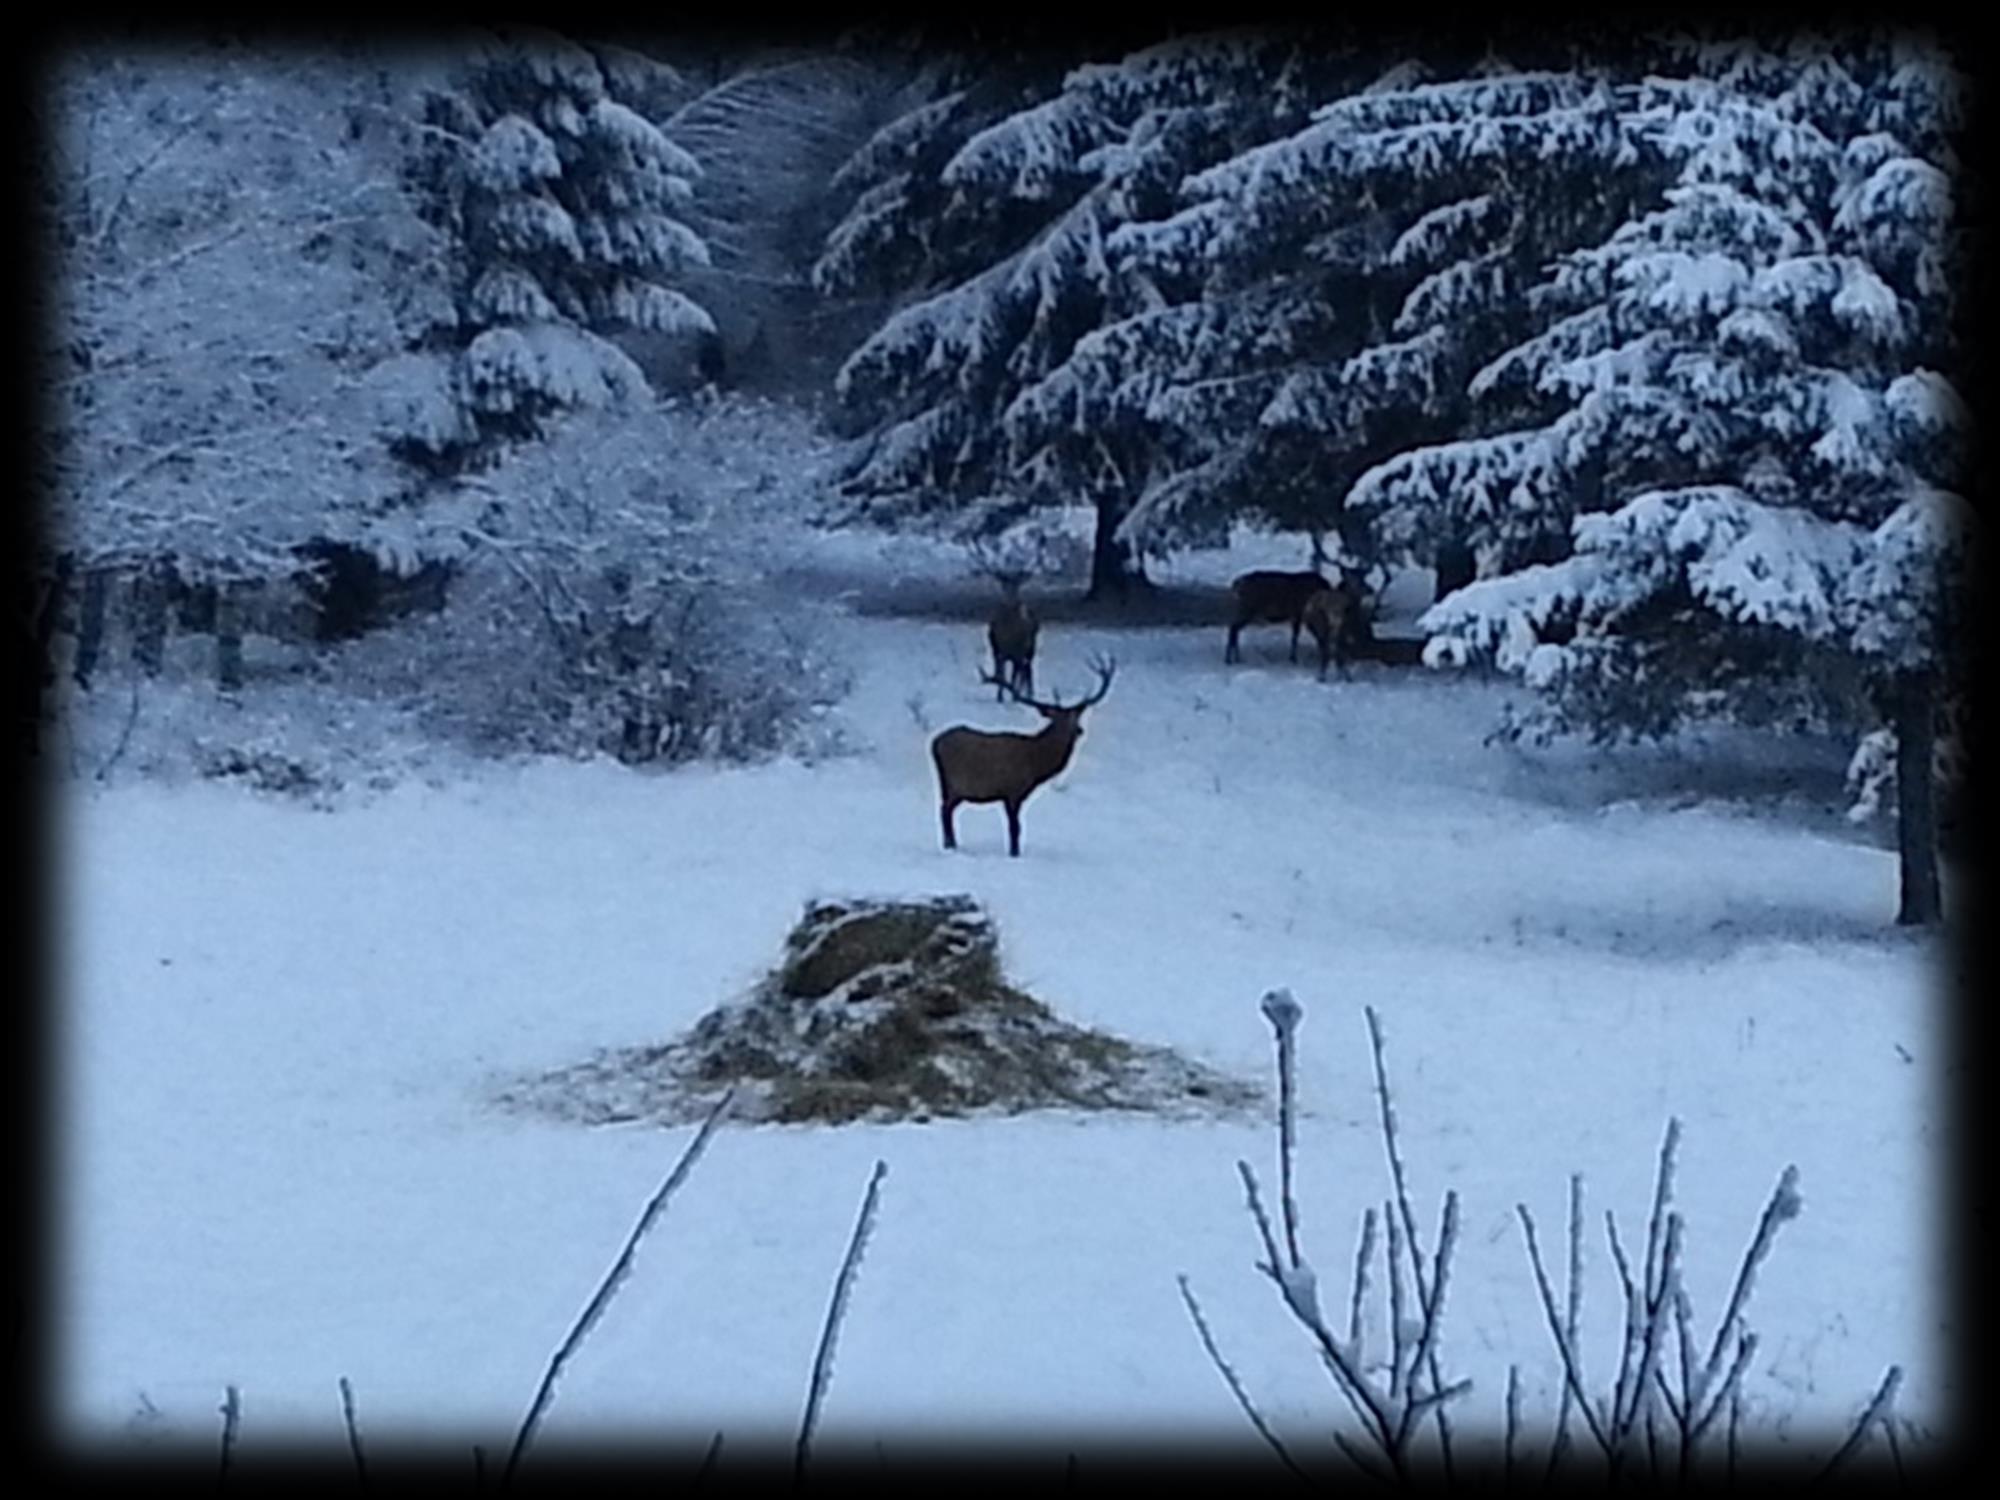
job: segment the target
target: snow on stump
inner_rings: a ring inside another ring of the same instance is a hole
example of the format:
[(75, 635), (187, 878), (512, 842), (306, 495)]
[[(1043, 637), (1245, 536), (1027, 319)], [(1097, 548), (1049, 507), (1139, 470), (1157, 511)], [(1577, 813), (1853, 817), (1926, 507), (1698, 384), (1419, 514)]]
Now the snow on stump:
[(1173, 1053), (1063, 1022), (1041, 1002), (1003, 980), (994, 921), (967, 895), (912, 901), (853, 899), (809, 903), (775, 968), (745, 997), (713, 1009), (679, 1039), (660, 1046), (602, 1053), (583, 1063), (510, 1083), (497, 1095), (501, 1104), (593, 1124), (635, 1121), (681, 1124), (701, 1118), (726, 1085), (739, 1086), (733, 1119), (781, 1123), (913, 1120), (1054, 1108), (1207, 1115), (1253, 1109), (1264, 1101), (1261, 1090)]

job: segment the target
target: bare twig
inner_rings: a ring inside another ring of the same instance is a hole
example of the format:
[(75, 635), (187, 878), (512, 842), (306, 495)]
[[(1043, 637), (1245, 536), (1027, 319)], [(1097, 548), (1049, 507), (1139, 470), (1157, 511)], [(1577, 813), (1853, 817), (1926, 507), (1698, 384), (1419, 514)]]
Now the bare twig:
[(1378, 1460), (1341, 1432), (1335, 1430), (1333, 1437), (1336, 1447), (1364, 1476), (1376, 1482), (1392, 1486), (1396, 1484), (1396, 1479), (1391, 1473), (1383, 1469)]
[(234, 1384), (225, 1386), (225, 1401), (219, 1409), (223, 1418), (218, 1471), (218, 1487), (227, 1478), (231, 1464), (238, 1435), (241, 1411), (240, 1391)]
[(1727, 1427), (1727, 1471), (1732, 1487), (1735, 1479), (1738, 1453), (1738, 1440), (1741, 1411), (1741, 1394), (1739, 1388), (1732, 1386), (1729, 1392), (1729, 1417)]
[(1282, 1292), (1283, 1282), (1276, 1270), (1283, 1263), (1279, 1255), (1276, 1241), (1259, 1195), (1254, 1174), (1247, 1162), (1238, 1160), (1239, 1173), (1245, 1185), (1247, 1201), (1263, 1242), (1268, 1263), (1260, 1267), (1278, 1283)]
[(1627, 1425), (1626, 1399), (1633, 1372), (1635, 1351), (1641, 1338), (1642, 1306), (1640, 1293), (1618, 1234), (1614, 1211), (1606, 1209), (1605, 1214), (1607, 1237), (1620, 1278), (1624, 1297), (1624, 1322), (1619, 1364), (1612, 1394), (1610, 1428), (1614, 1445), (1620, 1444)]
[(1680, 1399), (1678, 1405), (1685, 1443), (1687, 1433), (1697, 1414), (1692, 1391), (1692, 1383), (1696, 1367), (1692, 1323), (1693, 1317), (1691, 1304), (1683, 1286), (1675, 1285), (1673, 1299), (1680, 1367)]
[(1372, 1258), (1376, 1226), (1375, 1210), (1371, 1205), (1365, 1212), (1357, 1253), (1350, 1305), (1349, 1340), (1358, 1363), (1361, 1358), (1362, 1330), (1362, 1311), (1367, 1283), (1368, 1266)]
[(1801, 1203), (1797, 1189), (1798, 1168), (1789, 1164), (1784, 1170), (1762, 1215), (1751, 1244), (1747, 1249), (1725, 1313), (1717, 1328), (1712, 1346), (1696, 1388), (1698, 1402), (1718, 1371), (1725, 1348), (1751, 1292), (1756, 1270), (1768, 1251), (1779, 1225), (1800, 1213)]
[(886, 1163), (878, 1159), (871, 1175), (853, 1233), (840, 1267), (812, 1367), (807, 1404), (796, 1445), (794, 1471), (795, 1482), (802, 1478), (820, 1406), (829, 1383), (839, 1329), (876, 1212), (881, 1182), (886, 1174)]
[(1884, 1433), (1897, 1474), (1899, 1483), (1907, 1484), (1907, 1477), (1903, 1463), (1900, 1439), (1897, 1434), (1895, 1421), (1890, 1413), (1885, 1412), (1882, 1419)]
[(1503, 1484), (1511, 1485), (1514, 1477), (1515, 1449), (1520, 1417), (1518, 1365), (1510, 1363), (1505, 1401), (1505, 1427), (1503, 1449)]
[(1653, 1379), (1662, 1340), (1669, 1288), (1676, 1274), (1682, 1224), (1680, 1216), (1669, 1211), (1681, 1126), (1677, 1117), (1669, 1117), (1658, 1161), (1654, 1199), (1649, 1217), (1645, 1277), (1638, 1306), (1639, 1361), (1628, 1390), (1628, 1404), (1619, 1441), (1624, 1443), (1643, 1414), (1650, 1471), (1657, 1473), (1658, 1453), (1654, 1409)]
[(1286, 1305), (1315, 1338), (1323, 1361), (1359, 1418), (1386, 1453), (1392, 1429), (1387, 1410), (1373, 1388), (1369, 1386), (1347, 1351), (1342, 1350), (1320, 1319), (1316, 1308), (1303, 1303), (1295, 1288), (1297, 1277), (1285, 1277), (1270, 1222), (1262, 1204), (1254, 1175), (1247, 1162), (1238, 1161), (1239, 1172), (1245, 1184), (1248, 1203), (1266, 1249), (1268, 1259), (1257, 1266), (1277, 1286)]
[(508, 1456), (501, 1480), (504, 1487), (510, 1480), (550, 1403), (561, 1371), (597, 1323), (630, 1270), (638, 1246), (659, 1217), (672, 1194), (688, 1176), (734, 1097), (734, 1088), (727, 1089), (717, 1101), (680, 1158), (642, 1212), (623, 1248), (583, 1311), (551, 1359)]
[(1870, 1430), (1876, 1423), (1886, 1421), (1902, 1378), (1901, 1366), (1890, 1366), (1879, 1387), (1846, 1440), (1815, 1478), (1815, 1483), (1825, 1480), (1833, 1474), (1863, 1446)]
[[(1411, 1265), (1412, 1277), (1422, 1315), (1430, 1318), (1436, 1295), (1436, 1277), (1427, 1277), (1397, 1138), (1394, 1108), (1387, 1077), (1379, 1016), (1372, 1006), (1363, 1008), (1369, 1030), (1384, 1140)], [(1452, 1470), (1451, 1426), (1443, 1404), (1434, 1407), (1447, 1482)], [(1434, 1352), (1426, 1358), (1427, 1372), (1435, 1389), (1443, 1383)]]
[(1668, 1212), (1657, 1273), (1658, 1279), (1646, 1303), (1640, 1363), (1632, 1395), (1632, 1410), (1628, 1414), (1628, 1425), (1639, 1413), (1645, 1416), (1649, 1462), (1657, 1465), (1657, 1440), (1655, 1428), (1655, 1377), (1659, 1374), (1671, 1291), (1678, 1290), (1680, 1257), (1684, 1222), (1678, 1212)]
[(718, 1429), (708, 1445), (701, 1462), (691, 1482), (692, 1486), (699, 1486), (713, 1470), (725, 1439), (722, 1430)]
[(1185, 1275), (1177, 1277), (1181, 1293), (1205, 1350), (1255, 1429), (1288, 1470), (1303, 1481), (1310, 1482), (1309, 1478), (1293, 1459), (1282, 1442), (1266, 1422), (1249, 1397), (1236, 1373), (1221, 1354)]
[(1371, 1039), (1382, 1127), (1398, 1209), (1402, 1217), (1404, 1231), (1416, 1271), (1418, 1291), (1421, 1299), (1428, 1300), (1423, 1283), (1415, 1217), (1407, 1191), (1406, 1176), (1397, 1142), (1394, 1108), (1387, 1080), (1379, 1018), (1373, 1007), (1364, 1007)]
[(1593, 1437), (1608, 1457), (1612, 1451), (1608, 1436), (1592, 1408), (1583, 1382), (1572, 1339), (1568, 1337), (1558, 1316), (1553, 1295), (1542, 1262), (1532, 1216), (1524, 1204), (1517, 1204), (1517, 1213), (1523, 1225), (1531, 1260), (1551, 1331), (1556, 1342), (1566, 1378)]
[(1462, 1379), (1450, 1386), (1430, 1391), (1413, 1402), (1411, 1410), (1413, 1414), (1411, 1425), (1432, 1409), (1469, 1394), (1473, 1387), (1471, 1379)]
[(1295, 1036), (1303, 1011), (1288, 989), (1281, 988), (1269, 992), (1263, 997), (1261, 1008), (1273, 1027), (1277, 1044), (1280, 1091), (1280, 1176), (1281, 1202), (1287, 1247), (1292, 1265), (1297, 1268), (1301, 1261), (1298, 1240), (1299, 1215), (1293, 1187), (1293, 1168), (1295, 1137)]
[(367, 1478), (363, 1449), (357, 1423), (352, 1387), (348, 1379), (343, 1375), (338, 1382), (342, 1400), (344, 1424), (355, 1466), (357, 1483), (365, 1486)]
[(1657, 1416), (1658, 1411), (1651, 1380), (1643, 1381), (1643, 1390), (1641, 1398), (1644, 1421), (1649, 1480), (1656, 1483), (1659, 1475), (1660, 1457)]
[(1403, 1388), (1405, 1380), (1405, 1311), (1402, 1268), (1406, 1243), (1401, 1222), (1392, 1205), (1384, 1204), (1384, 1216), (1387, 1224), (1388, 1260), (1388, 1274), (1387, 1281), (1390, 1298), (1391, 1351), (1389, 1386), (1392, 1396)]
[(1670, 1117), (1663, 1141), (1656, 1171), (1656, 1184), (1653, 1208), (1649, 1217), (1645, 1293), (1648, 1303), (1658, 1300), (1664, 1285), (1665, 1271), (1662, 1256), (1665, 1245), (1667, 1203), (1671, 1200), (1675, 1162), (1681, 1127), (1678, 1117)]
[(1685, 1445), (1688, 1427), (1683, 1408), (1667, 1379), (1664, 1369), (1654, 1369), (1653, 1376), (1656, 1396), (1664, 1402), (1669, 1414), (1681, 1432), (1683, 1445)]
[[(1579, 1334), (1582, 1286), (1581, 1267), (1583, 1201), (1583, 1180), (1581, 1174), (1571, 1174), (1568, 1215), (1568, 1254), (1565, 1331), (1570, 1346), (1575, 1349)], [(1556, 1433), (1552, 1443), (1544, 1480), (1552, 1478), (1556, 1467), (1570, 1443), (1569, 1416), (1575, 1394), (1566, 1380), (1561, 1393)]]
[[(1441, 1218), (1441, 1229), (1430, 1301), (1425, 1310), (1418, 1341), (1406, 1377), (1403, 1399), (1412, 1401), (1418, 1367), (1431, 1365), (1437, 1331), (1441, 1323), (1450, 1262), (1457, 1238), (1459, 1221), (1457, 1196), (1455, 1190), (1447, 1192)], [(1407, 1414), (1403, 1430), (1406, 1438), (1413, 1423)], [(1434, 1390), (1437, 1382), (1433, 1373)]]
[(140, 696), (140, 677), (135, 672), (127, 713), (118, 739), (110, 755), (95, 773), (95, 779), (100, 783), (107, 783), (111, 773), (126, 751), (138, 716)]
[(1740, 1336), (1735, 1358), (1707, 1411), (1696, 1423), (1691, 1434), (1691, 1442), (1699, 1442), (1720, 1411), (1725, 1398), (1731, 1402), (1732, 1421), (1734, 1421), (1734, 1403), (1740, 1388), (1740, 1382), (1758, 1346), (1758, 1339), (1755, 1334), (1746, 1332)]

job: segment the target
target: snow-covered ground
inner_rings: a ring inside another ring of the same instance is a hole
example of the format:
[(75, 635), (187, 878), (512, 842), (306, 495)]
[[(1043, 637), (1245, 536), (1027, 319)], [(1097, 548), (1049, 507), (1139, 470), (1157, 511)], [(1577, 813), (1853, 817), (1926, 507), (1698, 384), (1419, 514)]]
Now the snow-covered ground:
[[(1945, 1084), (1933, 940), (1893, 929), (1895, 861), (1837, 819), (1838, 755), (1747, 740), (1619, 758), (1486, 748), (1502, 687), (1371, 665), (1323, 686), (1284, 661), (1282, 631), (1246, 634), (1246, 664), (1225, 670), (1218, 630), (1049, 628), (1037, 667), (1044, 692), (1082, 689), (1093, 650), (1121, 663), (1068, 771), (1026, 807), (1023, 858), (1010, 861), (997, 808), (962, 809), (959, 853), (939, 849), (927, 738), (949, 723), (1031, 727), (974, 680), (984, 639), (968, 624), (852, 618), (858, 686), (843, 710), (859, 753), (817, 763), (637, 774), (605, 763), (462, 767), (319, 808), (210, 781), (77, 783), (60, 811), (60, 1414), (73, 1437), (214, 1434), (224, 1384), (243, 1390), (243, 1446), (340, 1436), (337, 1378), (350, 1378), (369, 1434), (449, 1432), (504, 1447), (543, 1369), (689, 1132), (568, 1127), (490, 1113), (479, 1100), (490, 1077), (672, 1035), (758, 976), (811, 896), (970, 891), (997, 914), (1011, 977), (1063, 1014), (1260, 1078), (1272, 1067), (1258, 996), (1286, 984), (1305, 1005), (1301, 1200), (1305, 1240), (1329, 1305), (1343, 1308), (1360, 1213), (1387, 1193), (1362, 1005), (1381, 1011), (1407, 1162), (1428, 1242), (1444, 1190), (1459, 1190), (1464, 1221), (1441, 1347), (1447, 1372), (1475, 1380), (1459, 1426), (1491, 1429), (1516, 1361), (1530, 1434), (1545, 1439), (1561, 1386), (1513, 1210), (1524, 1201), (1559, 1248), (1570, 1172), (1586, 1176), (1586, 1375), (1607, 1388), (1616, 1365), (1616, 1290), (1600, 1213), (1640, 1242), (1664, 1122), (1679, 1115), (1689, 1287), (1705, 1338), (1779, 1171), (1797, 1162), (1806, 1211), (1782, 1229), (1750, 1308), (1763, 1344), (1745, 1391), (1758, 1426), (1822, 1444), (1899, 1361), (1902, 1414), (1927, 1422), (1943, 1407), (1945, 1317), (1933, 1227)], [(1174, 1284), (1186, 1272), (1229, 1358), (1281, 1433), (1311, 1456), (1353, 1420), (1262, 1276), (1234, 1162), (1274, 1175), (1269, 1127), (1047, 1115), (889, 1127), (723, 1129), (647, 1244), (609, 1316), (567, 1371), (545, 1440), (620, 1430), (748, 1440), (794, 1429), (831, 1283), (874, 1159), (889, 1162), (879, 1223), (852, 1300), (820, 1432), (825, 1443), (988, 1431), (1051, 1441), (1116, 1431), (1258, 1442), (1200, 1349)]]

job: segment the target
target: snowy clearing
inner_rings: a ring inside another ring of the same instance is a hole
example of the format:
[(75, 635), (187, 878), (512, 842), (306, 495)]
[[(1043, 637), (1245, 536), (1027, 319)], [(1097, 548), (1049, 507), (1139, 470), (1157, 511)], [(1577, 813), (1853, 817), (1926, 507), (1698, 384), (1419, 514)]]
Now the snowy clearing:
[[(1464, 1223), (1441, 1345), (1446, 1373), (1476, 1382), (1458, 1425), (1491, 1431), (1515, 1360), (1534, 1445), (1548, 1436), (1561, 1384), (1513, 1211), (1523, 1201), (1560, 1246), (1569, 1172), (1586, 1177), (1586, 1371), (1607, 1386), (1616, 1365), (1615, 1285), (1600, 1216), (1614, 1207), (1628, 1245), (1641, 1241), (1662, 1128), (1679, 1115), (1689, 1286), (1704, 1339), (1780, 1169), (1798, 1163), (1806, 1212), (1782, 1229), (1749, 1311), (1763, 1344), (1745, 1390), (1756, 1427), (1828, 1444), (1894, 1361), (1907, 1368), (1898, 1410), (1923, 1423), (1942, 1409), (1944, 1311), (1932, 1232), (1944, 1089), (1933, 938), (1894, 929), (1894, 853), (1861, 842), (1837, 818), (1838, 756), (1743, 737), (1700, 752), (1526, 754), (1485, 747), (1501, 687), (1371, 664), (1319, 686), (1273, 627), (1245, 634), (1245, 664), (1225, 670), (1220, 630), (1050, 627), (1037, 668), (1045, 691), (1080, 691), (1092, 651), (1115, 653), (1121, 670), (1067, 771), (1026, 806), (1022, 858), (1010, 861), (997, 807), (963, 808), (956, 855), (939, 849), (927, 737), (950, 723), (1032, 728), (975, 681), (984, 633), (963, 623), (849, 619), (859, 683), (841, 712), (859, 751), (819, 762), (639, 775), (606, 762), (467, 767), (320, 809), (214, 782), (74, 784), (60, 811), (62, 1424), (75, 1439), (212, 1436), (224, 1384), (244, 1391), (243, 1444), (341, 1439), (336, 1378), (351, 1378), (367, 1431), (506, 1443), (547, 1361), (690, 1132), (563, 1126), (501, 1116), (478, 1103), (491, 1077), (666, 1038), (759, 978), (808, 898), (970, 892), (997, 916), (1008, 975), (1072, 1021), (1160, 1044), (1261, 1082), (1273, 1066), (1259, 995), (1285, 984), (1304, 1002), (1301, 1210), (1325, 1298), (1343, 1311), (1360, 1213), (1387, 1192), (1362, 1005), (1380, 1010), (1412, 1189), (1427, 1238), (1445, 1188), (1459, 1190)], [(692, 1464), (715, 1428), (742, 1442), (795, 1429), (828, 1292), (873, 1160), (890, 1166), (819, 1430), (822, 1443), (988, 1432), (1050, 1442), (1112, 1431), (1258, 1443), (1195, 1339), (1174, 1282), (1186, 1272), (1226, 1353), (1278, 1430), (1310, 1456), (1353, 1420), (1263, 1277), (1234, 1162), (1276, 1174), (1269, 1127), (1042, 1115), (887, 1127), (725, 1127), (640, 1254), (633, 1276), (560, 1385), (545, 1441), (640, 1429), (685, 1440)], [(1387, 1346), (1373, 1307), (1368, 1358)]]

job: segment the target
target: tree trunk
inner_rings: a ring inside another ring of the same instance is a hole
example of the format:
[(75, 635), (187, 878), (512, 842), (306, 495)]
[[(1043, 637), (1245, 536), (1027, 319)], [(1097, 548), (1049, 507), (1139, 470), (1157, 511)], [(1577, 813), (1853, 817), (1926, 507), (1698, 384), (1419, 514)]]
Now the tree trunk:
[(1124, 515), (1124, 509), (1109, 499), (1097, 502), (1090, 583), (1085, 597), (1094, 601), (1108, 596), (1124, 600), (1133, 586), (1145, 587), (1147, 583), (1142, 567), (1129, 546), (1116, 537), (1115, 532)]
[(1901, 895), (1898, 923), (1902, 925), (1929, 925), (1941, 921), (1942, 911), (1937, 848), (1933, 764), (1935, 732), (1935, 683), (1927, 672), (1903, 673), (1895, 685), (1895, 720), (1898, 812), (1897, 824)]
[(72, 676), (78, 687), (88, 690), (102, 651), (109, 596), (110, 571), (101, 567), (91, 567), (85, 571), (81, 592), (75, 654), (72, 666)]
[(46, 691), (57, 678), (52, 662), (52, 646), (74, 564), (73, 555), (65, 551), (57, 557), (52, 574), (45, 585), (33, 618), (24, 634), (23, 685), (26, 699), (22, 705), (26, 751), (31, 758), (40, 755), (41, 730), (46, 709)]
[(165, 641), (168, 627), (169, 591), (163, 566), (156, 564), (142, 570), (132, 581), (132, 606), (134, 617), (133, 657), (137, 665), (149, 676), (157, 676), (163, 668)]
[(642, 764), (658, 758), (662, 738), (656, 701), (643, 679), (651, 673), (656, 653), (653, 642), (653, 619), (649, 616), (643, 620), (615, 617), (608, 640), (610, 664), (619, 684), (617, 691), (621, 717), (618, 756), (625, 764)]
[(1473, 548), (1461, 539), (1441, 544), (1437, 550), (1435, 561), (1436, 579), (1434, 599), (1441, 599), (1450, 593), (1473, 582), (1476, 576), (1476, 564)]
[(219, 583), (215, 586), (213, 624), (216, 646), (216, 670), (219, 689), (228, 695), (240, 691), (243, 685), (243, 638), (242, 625), (243, 603), (240, 584)]

